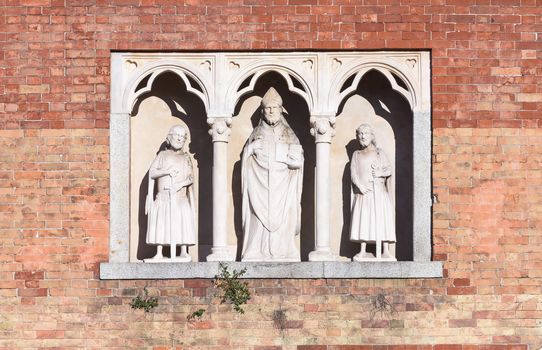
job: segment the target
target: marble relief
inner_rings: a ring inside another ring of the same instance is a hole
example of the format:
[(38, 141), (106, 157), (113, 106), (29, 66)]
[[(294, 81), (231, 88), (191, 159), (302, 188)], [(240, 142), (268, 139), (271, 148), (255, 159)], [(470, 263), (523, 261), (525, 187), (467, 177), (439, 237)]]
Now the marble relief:
[[(414, 260), (416, 256), (426, 258), (429, 240), (425, 237), (415, 242), (414, 235), (427, 232), (427, 205), (421, 198), (429, 192), (425, 183), (420, 187), (423, 172), (414, 173), (414, 160), (397, 158), (394, 133), (410, 122), (409, 132), (398, 132), (397, 144), (409, 146), (411, 156), (422, 143), (413, 141), (413, 120), (426, 122), (425, 113), (431, 109), (427, 102), (428, 55), (424, 53), (293, 52), (289, 53), (171, 53), (162, 62), (144, 54), (125, 54), (118, 60), (122, 73), (112, 86), (112, 90), (124, 89), (123, 98), (113, 100), (112, 113), (123, 115), (156, 88), (157, 77), (164, 72), (180, 77), (183, 93), (173, 101), (185, 108), (193, 105), (192, 99), (200, 99), (202, 112), (194, 117), (189, 109), (171, 115), (172, 119), (187, 114), (181, 120), (207, 121), (211, 129), (211, 139), (206, 141), (199, 123), (172, 127), (166, 139), (167, 148), (157, 153), (149, 169), (144, 221), (140, 221), (132, 242), (149, 245), (150, 254), (140, 258), (147, 262), (231, 261), (257, 262), (334, 261), (381, 261)], [(404, 234), (397, 221), (396, 201), (421, 203), (408, 222), (411, 255), (396, 252), (404, 246)], [(189, 153), (183, 150), (187, 136), (196, 134), (196, 142), (203, 148), (208, 141), (208, 153), (194, 156), (197, 167), (194, 173)], [(198, 219), (194, 185), (197, 189), (198, 204), (202, 198), (208, 202), (208, 227), (202, 229)], [(409, 180), (398, 182), (400, 190), (410, 180), (411, 188), (405, 196), (396, 200), (396, 181), (405, 175), (403, 162), (408, 162)], [(303, 115), (289, 115), (284, 106), (283, 98), (288, 109), (303, 104)], [(276, 74), (277, 80), (260, 83), (267, 72)], [(374, 73), (380, 76), (377, 88), (371, 89)], [(304, 226), (310, 219), (314, 220), (311, 231)], [(137, 142), (137, 135), (130, 135), (132, 142)], [(119, 220), (113, 220), (113, 227), (119, 227)], [(208, 177), (197, 176), (204, 170)], [(132, 194), (133, 201), (143, 203)], [(345, 241), (351, 246), (345, 251)], [(353, 128), (363, 122), (354, 133)], [(422, 192), (415, 190), (416, 183)]]

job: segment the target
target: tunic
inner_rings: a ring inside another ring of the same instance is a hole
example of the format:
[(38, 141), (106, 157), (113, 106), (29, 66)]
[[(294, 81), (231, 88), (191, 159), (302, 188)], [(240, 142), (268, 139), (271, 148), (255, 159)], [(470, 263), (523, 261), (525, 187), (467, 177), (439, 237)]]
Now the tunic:
[(147, 201), (151, 204), (148, 210), (148, 220), (146, 244), (169, 245), (196, 245), (195, 205), (192, 187), (192, 165), (189, 156), (183, 153), (177, 153), (171, 150), (166, 150), (159, 153), (151, 165), (151, 169), (166, 170), (173, 167), (178, 171), (177, 176), (173, 178), (167, 175), (156, 179), (158, 191), (153, 201), (155, 181), (149, 177), (149, 184)]
[[(352, 200), (351, 217), (351, 223), (350, 240), (358, 242), (376, 242), (378, 236), (380, 241), (392, 242), (396, 241), (394, 212), (391, 197), (386, 184), (387, 180), (391, 175), (391, 166), (383, 150), (378, 149), (374, 152), (368, 152), (358, 151), (354, 152), (351, 163), (351, 175), (353, 196)], [(363, 187), (371, 189), (366, 194), (362, 194), (360, 190)], [(373, 177), (372, 172), (374, 168), (377, 176)]]
[[(243, 199), (242, 218), (244, 235), (242, 257), (242, 261), (300, 261), (300, 255), (295, 243), (295, 236), (300, 233), (301, 213), (302, 168), (303, 160), (302, 149), (298, 139), (283, 117), (281, 122), (274, 127), (270, 126), (263, 121), (254, 129), (243, 151), (242, 160), (242, 181)], [(256, 140), (261, 140), (263, 147), (262, 151), (255, 154), (251, 144)], [(298, 161), (298, 165), (287, 164), (288, 155), (293, 155)]]

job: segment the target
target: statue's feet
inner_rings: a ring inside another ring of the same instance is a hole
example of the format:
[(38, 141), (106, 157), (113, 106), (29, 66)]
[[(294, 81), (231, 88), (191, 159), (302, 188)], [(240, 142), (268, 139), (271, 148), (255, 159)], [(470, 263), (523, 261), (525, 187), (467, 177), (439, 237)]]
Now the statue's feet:
[(384, 253), (383, 251), (382, 258), (386, 259), (395, 258), (394, 256), (389, 253), (389, 251), (385, 251)]
[(161, 254), (157, 254), (151, 258), (144, 259), (143, 261), (147, 263), (159, 263), (168, 262), (170, 259), (166, 257), (165, 257)]
[(163, 260), (164, 258), (163, 254), (160, 252), (159, 252), (156, 254), (151, 258), (145, 259), (146, 260)]
[(382, 255), (380, 260), (387, 261), (397, 261), (397, 259), (388, 251), (384, 251)]
[(192, 259), (190, 255), (188, 254), (182, 254), (179, 256), (175, 256), (170, 259), (171, 262), (191, 262)]
[(366, 252), (361, 252), (359, 253), (353, 257), (353, 261), (371, 261), (375, 259), (375, 257), (373, 254)]

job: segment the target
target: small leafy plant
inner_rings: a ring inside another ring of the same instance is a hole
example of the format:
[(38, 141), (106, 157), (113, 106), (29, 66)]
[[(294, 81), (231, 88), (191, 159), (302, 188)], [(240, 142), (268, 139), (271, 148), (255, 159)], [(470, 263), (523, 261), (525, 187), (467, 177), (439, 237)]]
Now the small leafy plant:
[(149, 312), (158, 305), (158, 298), (156, 297), (149, 297), (147, 288), (145, 286), (144, 291), (145, 296), (142, 299), (139, 295), (135, 298), (131, 300), (133, 301), (129, 305), (134, 309), (144, 309), (145, 313)]
[(192, 321), (201, 319), (206, 310), (202, 308), (201, 308), (197, 310), (188, 315), (187, 318), (188, 321)]
[(246, 273), (246, 267), (239, 271), (235, 270), (231, 273), (227, 266), (220, 262), (219, 267), (219, 274), (215, 276), (214, 282), (214, 286), (222, 291), (221, 297), (221, 304), (228, 302), (232, 304), (235, 311), (241, 314), (245, 312), (241, 306), (247, 303), (250, 298), (250, 293), (248, 289), (248, 284), (238, 279)]

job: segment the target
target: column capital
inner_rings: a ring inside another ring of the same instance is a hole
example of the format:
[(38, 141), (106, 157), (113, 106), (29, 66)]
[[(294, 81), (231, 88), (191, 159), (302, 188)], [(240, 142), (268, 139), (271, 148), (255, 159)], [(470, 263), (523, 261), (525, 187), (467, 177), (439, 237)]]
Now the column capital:
[(310, 121), (311, 125), (310, 134), (315, 137), (315, 143), (331, 143), (331, 140), (335, 133), (334, 129), (336, 121), (336, 117), (334, 116), (325, 117), (319, 116), (311, 116)]
[(212, 142), (228, 142), (231, 133), (232, 117), (212, 117), (207, 119), (207, 122), (210, 128), (209, 133), (212, 138)]

